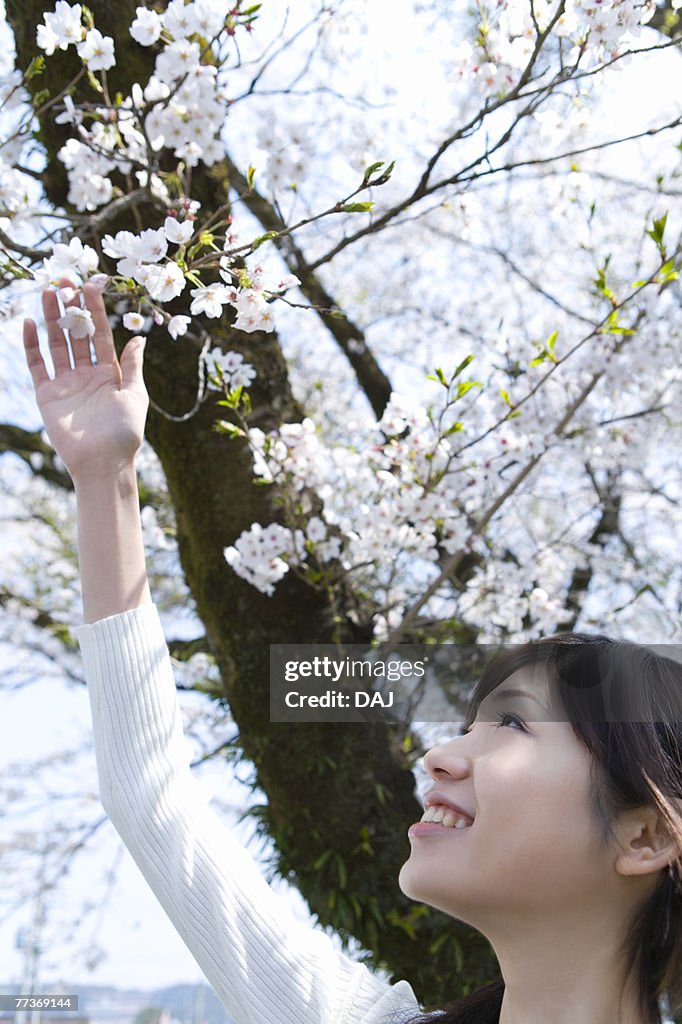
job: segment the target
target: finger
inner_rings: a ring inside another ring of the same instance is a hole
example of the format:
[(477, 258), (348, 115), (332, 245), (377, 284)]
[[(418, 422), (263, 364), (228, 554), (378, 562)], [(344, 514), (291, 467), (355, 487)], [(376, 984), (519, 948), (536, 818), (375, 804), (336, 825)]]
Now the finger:
[(99, 289), (87, 282), (83, 287), (86, 308), (91, 312), (95, 328), (95, 334), (93, 339), (97, 362), (112, 364), (116, 363), (116, 355), (112, 333), (102, 295)]
[(145, 338), (141, 336), (135, 336), (128, 341), (121, 355), (121, 372), (122, 378), (121, 382), (124, 389), (140, 390), (144, 391), (145, 387), (143, 377), (143, 357), (145, 345)]
[[(69, 339), (73, 360), (74, 367), (85, 366), (93, 366), (90, 335), (74, 338), (72, 333), (69, 333)], [(65, 310), (75, 307), (81, 309), (83, 305), (83, 296), (77, 286), (67, 279), (63, 279), (59, 281), (60, 289), (66, 290), (66, 294), (60, 290), (60, 294)], [(69, 298), (68, 292), (74, 292)]]
[(39, 342), (37, 329), (34, 321), (29, 319), (25, 319), (23, 329), (23, 339), (26, 359), (33, 383), (35, 389), (37, 390), (40, 385), (50, 379), (39, 347)]
[(50, 353), (56, 374), (71, 369), (68, 346), (65, 335), (57, 323), (61, 313), (56, 293), (51, 289), (46, 289), (42, 295), (42, 303), (47, 332)]

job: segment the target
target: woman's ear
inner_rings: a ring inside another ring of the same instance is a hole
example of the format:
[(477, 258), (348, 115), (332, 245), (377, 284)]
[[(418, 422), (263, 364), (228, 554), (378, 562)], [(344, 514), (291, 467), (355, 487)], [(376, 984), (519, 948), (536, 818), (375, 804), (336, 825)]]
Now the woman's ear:
[(616, 859), (615, 866), (618, 873), (625, 875), (645, 875), (661, 870), (673, 861), (680, 851), (677, 843), (668, 830), (659, 812), (651, 807), (642, 807), (625, 813), (622, 817), (617, 830), (619, 837), (619, 852)]

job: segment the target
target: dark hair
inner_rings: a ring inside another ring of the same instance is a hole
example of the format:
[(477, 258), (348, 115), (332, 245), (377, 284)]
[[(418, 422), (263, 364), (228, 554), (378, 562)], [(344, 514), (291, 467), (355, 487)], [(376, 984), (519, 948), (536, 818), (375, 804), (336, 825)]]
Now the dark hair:
[[(612, 824), (620, 812), (648, 805), (656, 809), (679, 849), (676, 858), (664, 869), (652, 895), (634, 911), (621, 946), (627, 976), (634, 980), (643, 1020), (650, 1024), (661, 1024), (662, 999), (672, 1015), (682, 1004), (682, 664), (645, 646), (597, 635), (565, 632), (505, 651), (486, 667), (474, 689), (464, 724), (470, 726), (483, 699), (520, 667), (541, 664), (548, 682), (555, 683), (573, 732), (593, 757), (590, 778), (593, 810), (605, 844), (615, 837)], [(440, 1024), (498, 1024), (505, 985), (500, 979), (469, 994), (447, 1008), (419, 1019)]]

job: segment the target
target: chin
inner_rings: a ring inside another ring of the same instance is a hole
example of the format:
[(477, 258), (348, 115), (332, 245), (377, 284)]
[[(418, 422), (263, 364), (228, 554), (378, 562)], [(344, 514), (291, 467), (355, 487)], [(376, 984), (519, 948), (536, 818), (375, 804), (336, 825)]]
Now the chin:
[(403, 864), (398, 877), (398, 885), (402, 893), (409, 899), (425, 905), (450, 917), (476, 927), (465, 908), (459, 906), (459, 901), (451, 899), (441, 890), (434, 890), (433, 875), (425, 873), (408, 860)]
[(407, 862), (405, 862), (401, 868), (398, 877), (398, 886), (402, 893), (408, 897), (411, 895), (409, 889), (409, 882), (407, 868)]
[(419, 872), (412, 863), (409, 858), (401, 868), (398, 878), (398, 885), (402, 893), (409, 898), (415, 900), (423, 902), (428, 902), (424, 897), (422, 890), (423, 886), (423, 879), (421, 879), (422, 885), (420, 886)]

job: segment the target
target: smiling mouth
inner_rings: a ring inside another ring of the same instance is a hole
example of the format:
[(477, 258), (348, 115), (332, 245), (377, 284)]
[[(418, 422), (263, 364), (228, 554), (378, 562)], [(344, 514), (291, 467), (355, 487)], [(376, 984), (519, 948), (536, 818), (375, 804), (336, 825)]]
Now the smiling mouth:
[(473, 823), (473, 819), (466, 816), (460, 812), (445, 806), (437, 806), (429, 806), (425, 811), (420, 820), (423, 823), (430, 823), (439, 824), (446, 828), (453, 828), (458, 829), (470, 827)]

